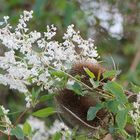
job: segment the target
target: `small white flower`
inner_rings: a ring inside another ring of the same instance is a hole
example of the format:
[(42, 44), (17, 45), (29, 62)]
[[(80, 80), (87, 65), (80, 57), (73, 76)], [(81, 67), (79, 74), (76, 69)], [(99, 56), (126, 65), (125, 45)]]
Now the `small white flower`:
[(34, 32), (30, 32), (30, 42), (33, 43), (38, 40), (41, 36), (41, 33), (36, 31), (32, 31)]
[(23, 17), (24, 21), (29, 21), (29, 18), (30, 20), (33, 16), (32, 17), (33, 11), (32, 9), (29, 13), (29, 11), (24, 11), (23, 14), (24, 16)]
[(67, 83), (69, 85), (73, 85), (75, 81), (70, 79), (69, 79)]
[(8, 116), (7, 117), (9, 110), (10, 109), (5, 109), (4, 106), (0, 106), (1, 110), (2, 110), (3, 114), (0, 118), (1, 120), (1, 124), (5, 125), (5, 130), (3, 131), (8, 132), (8, 130), (10, 130), (12, 124)]
[(140, 93), (138, 94), (137, 95), (137, 101), (133, 103), (133, 110), (129, 111), (129, 113), (133, 121), (134, 125), (134, 126), (136, 129), (137, 131), (137, 126), (139, 129), (140, 125), (139, 121), (140, 119), (140, 102), (139, 97), (140, 99)]
[(46, 125), (45, 127), (45, 122), (38, 119), (34, 117), (30, 116), (27, 120), (27, 121), (30, 125), (32, 128), (33, 133), (34, 131), (33, 135), (32, 140), (49, 140), (49, 135), (47, 129)]
[(3, 17), (5, 22), (6, 24), (9, 18), (9, 16), (5, 16)]
[(48, 26), (47, 24), (47, 32), (44, 32), (44, 36), (47, 37), (48, 41), (49, 40), (54, 36), (55, 36), (56, 32), (56, 27), (53, 26), (55, 25)]
[(50, 128), (49, 133), (49, 134), (53, 135), (57, 132), (59, 132), (63, 130), (63, 134), (65, 135), (67, 133), (71, 134), (71, 131), (64, 123), (57, 120), (54, 121), (56, 122), (54, 122), (52, 127)]
[(31, 107), (32, 99), (32, 95), (27, 95), (25, 99), (26, 103), (26, 108), (30, 108)]
[(1, 108), (4, 114), (5, 114), (6, 116), (9, 111), (9, 109), (5, 109), (2, 105)]

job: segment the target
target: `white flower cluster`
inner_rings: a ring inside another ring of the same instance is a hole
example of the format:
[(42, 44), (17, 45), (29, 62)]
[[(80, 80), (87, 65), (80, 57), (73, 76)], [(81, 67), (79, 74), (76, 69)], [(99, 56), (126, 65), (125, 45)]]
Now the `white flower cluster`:
[(49, 134), (53, 135), (57, 132), (62, 132), (64, 136), (66, 133), (67, 135), (71, 135), (72, 132), (71, 131), (64, 123), (59, 121), (60, 120), (55, 120), (55, 123), (54, 121), (53, 125), (49, 130)]
[(34, 134), (32, 138), (32, 140), (48, 140), (49, 136), (48, 131), (47, 133), (47, 129), (45, 125), (45, 122), (38, 119), (34, 117), (30, 116), (27, 120), (27, 121), (30, 125), (32, 129), (32, 131)]
[(133, 103), (133, 110), (132, 110), (129, 112), (134, 124), (134, 128), (135, 127), (137, 131), (138, 129), (140, 133), (140, 93), (138, 94), (137, 95), (137, 101)]
[(79, 60), (88, 59), (95, 60), (98, 56), (98, 54), (95, 46), (93, 40), (89, 39), (85, 40), (81, 37), (79, 31), (77, 33), (74, 29), (74, 25), (68, 26), (67, 30), (63, 37), (64, 42), (59, 42), (53, 39), (56, 33), (56, 27), (53, 25), (47, 27), (47, 31), (43, 33), (43, 34), (35, 30), (34, 31), (30, 31), (26, 23), (32, 18), (33, 11), (24, 11), (20, 17), (18, 25), (15, 29), (8, 23), (8, 17), (4, 17), (4, 21), (0, 28), (0, 41), (7, 49), (4, 56), (0, 56), (0, 67), (3, 71), (0, 74), (0, 84), (9, 85), (10, 88), (18, 90), (23, 93), (29, 92), (27, 86), (36, 83), (39, 85), (44, 87), (49, 90), (53, 83), (53, 79), (52, 79), (48, 70), (50, 66), (56, 69), (65, 71), (69, 69), (70, 65), (75, 61)]
[[(82, 0), (78, 0), (80, 4), (81, 8), (86, 15), (87, 19), (87, 21), (89, 24), (89, 31), (88, 31), (90, 36), (94, 36), (94, 35), (96, 32), (94, 28), (92, 27), (97, 24), (98, 24), (108, 32), (110, 36), (115, 37), (113, 38), (121, 39), (123, 35), (123, 17), (116, 5), (112, 5), (108, 2), (105, 0), (97, 1), (99, 0), (87, 0), (89, 1)], [(99, 21), (97, 20), (98, 18), (99, 20)]]
[(0, 111), (2, 111), (0, 115), (2, 115), (0, 117), (1, 125), (4, 125), (5, 127), (5, 128), (4, 132), (8, 134), (10, 129), (12, 125), (10, 120), (8, 116), (7, 115), (9, 111), (10, 110), (6, 109), (2, 106), (0, 106)]
[(30, 108), (31, 107), (32, 99), (32, 95), (26, 95), (25, 102), (26, 100), (26, 108)]
[(51, 128), (46, 127), (45, 122), (38, 119), (34, 117), (30, 116), (27, 120), (28, 122), (32, 128), (32, 130), (34, 134), (32, 138), (32, 140), (48, 140), (54, 135), (58, 132), (61, 132), (62, 134), (62, 140), (66, 140), (66, 135), (69, 136), (70, 136), (72, 132), (71, 131), (64, 123), (57, 120), (55, 120), (52, 126), (51, 127)]

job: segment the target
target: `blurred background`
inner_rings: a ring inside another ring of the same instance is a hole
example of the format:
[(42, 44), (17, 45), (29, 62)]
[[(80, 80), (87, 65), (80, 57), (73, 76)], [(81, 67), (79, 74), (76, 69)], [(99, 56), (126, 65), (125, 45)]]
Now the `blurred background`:
[[(95, 44), (98, 49), (98, 53), (100, 54), (102, 63), (109, 69), (113, 69), (115, 62), (115, 67), (121, 70), (121, 73), (118, 77), (118, 82), (128, 89), (130, 89), (132, 84), (140, 86), (140, 0), (77, 0), (0, 0), (0, 20), (7, 15), (10, 17), (10, 22), (12, 25), (16, 25), (18, 21), (19, 15), (25, 10), (34, 10), (34, 16), (33, 20), (29, 23), (30, 29), (34, 29), (42, 32), (46, 29), (46, 25), (54, 24), (58, 28), (57, 39), (61, 41), (61, 38), (66, 29), (69, 24), (74, 24), (76, 30), (80, 30), (82, 37), (86, 39), (91, 38), (95, 40)], [(14, 94), (16, 93), (2, 86), (0, 88), (0, 104), (7, 106), (11, 109), (11, 111), (17, 110), (21, 110), (23, 108), (24, 100), (21, 95)], [(0, 55), (2, 55), (4, 51), (4, 48), (0, 47)], [(16, 115), (11, 117), (11, 119), (15, 119)], [(16, 106), (15, 102), (18, 104)]]

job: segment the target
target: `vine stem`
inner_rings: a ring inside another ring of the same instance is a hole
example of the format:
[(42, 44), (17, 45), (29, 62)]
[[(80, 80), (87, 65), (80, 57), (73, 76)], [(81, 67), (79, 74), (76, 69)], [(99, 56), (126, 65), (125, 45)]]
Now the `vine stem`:
[(11, 138), (10, 133), (10, 129), (8, 132), (8, 140), (12, 139)]
[(3, 136), (4, 135), (8, 136), (8, 140), (10, 140), (10, 135), (9, 134), (7, 135), (8, 134), (3, 131), (1, 129), (0, 132)]
[(130, 69), (133, 73), (135, 71), (138, 64), (140, 60), (140, 47), (136, 54), (131, 65)]
[(16, 121), (14, 125), (15, 127), (17, 124), (24, 115), (29, 109), (25, 109), (19, 116)]
[[(96, 90), (94, 91), (98, 91), (100, 95), (105, 96), (107, 98), (112, 98), (112, 95), (109, 93), (105, 91), (103, 91), (103, 90), (98, 88), (94, 89), (91, 87), (87, 85), (81, 81), (74, 77), (68, 73), (62, 70), (59, 70), (60, 71), (64, 73), (66, 75), (72, 79), (76, 81), (91, 91)], [(58, 72), (58, 69), (55, 68), (47, 64), (46, 64), (48, 67), (54, 70), (57, 70)], [(101, 94), (104, 93), (106, 94)], [(103, 93), (100, 93), (101, 92)]]

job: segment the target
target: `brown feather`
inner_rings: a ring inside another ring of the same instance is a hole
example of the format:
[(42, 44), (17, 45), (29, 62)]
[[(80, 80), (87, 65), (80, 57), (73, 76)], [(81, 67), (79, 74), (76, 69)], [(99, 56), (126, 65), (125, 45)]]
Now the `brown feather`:
[[(62, 115), (62, 116), (66, 119), (68, 112), (64, 111), (64, 107), (65, 107), (69, 110), (84, 122), (91, 126), (96, 127), (98, 127), (102, 122), (105, 117), (106, 117), (107, 113), (104, 109), (102, 109), (97, 113), (97, 117), (93, 120), (91, 121), (87, 121), (87, 115), (88, 109), (92, 106), (94, 106), (100, 101), (94, 98), (90, 95), (80, 96), (76, 94), (72, 91), (67, 89), (62, 89), (64, 90), (59, 91), (58, 95), (56, 96), (57, 104), (58, 102), (60, 109), (61, 107)], [(68, 116), (67, 120), (72, 126), (77, 125), (83, 126), (84, 124), (77, 119), (75, 118), (74, 124), (72, 124), (73, 123), (71, 119)], [(84, 127), (86, 127), (85, 125)]]
[(81, 78), (82, 82), (83, 82), (88, 85), (91, 86), (90, 81), (89, 83), (89, 78), (90, 78), (85, 71), (84, 68), (88, 68), (95, 76), (94, 80), (98, 80), (96, 79), (100, 78), (98, 79), (103, 81), (101, 82), (107, 82), (107, 80), (112, 80), (113, 78), (113, 77), (111, 78), (103, 79), (103, 74), (106, 70), (105, 68), (100, 65), (96, 63), (93, 63), (89, 61), (85, 61), (87, 62), (80, 62), (73, 64), (72, 68), (70, 72), (71, 75), (76, 76), (76, 75), (83, 76), (82, 80)]
[[(96, 104), (100, 102), (99, 98), (89, 94), (87, 94), (84, 96), (80, 96), (74, 93), (75, 92), (68, 89), (64, 89), (58, 92), (58, 94), (56, 97), (57, 104), (58, 104), (62, 112), (62, 117), (72, 126), (77, 125), (85, 127), (83, 128), (90, 126), (94, 128), (95, 127), (97, 127), (101, 125), (108, 114), (106, 110), (104, 109), (99, 110), (94, 120), (90, 121), (87, 120), (87, 115), (88, 109), (92, 106), (96, 106)], [(107, 70), (101, 66), (100, 65), (89, 62), (80, 62), (78, 63), (73, 64), (72, 68), (70, 72), (71, 75), (76, 76), (76, 75), (83, 76), (84, 74), (84, 78), (80, 79), (83, 80), (81, 81), (90, 86), (91, 86), (89, 79), (90, 78), (86, 73), (84, 69), (84, 68), (88, 68), (90, 71), (94, 73), (95, 77), (94, 81), (95, 80), (97, 80), (99, 78), (101, 81), (103, 78), (103, 73)], [(111, 78), (107, 78), (109, 79), (104, 79), (103, 82), (106, 82), (107, 80), (111, 80)], [(96, 92), (95, 94), (97, 94)], [(100, 78), (99, 76), (100, 75)]]

